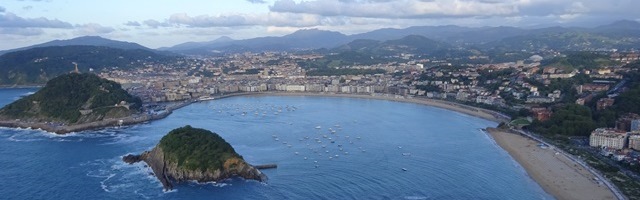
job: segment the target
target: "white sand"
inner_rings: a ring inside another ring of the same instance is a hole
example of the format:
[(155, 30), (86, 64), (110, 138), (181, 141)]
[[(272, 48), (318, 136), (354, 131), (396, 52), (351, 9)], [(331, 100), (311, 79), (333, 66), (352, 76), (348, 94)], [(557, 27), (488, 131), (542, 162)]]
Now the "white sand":
[(594, 180), (595, 176), (589, 172), (589, 171), (560, 153), (556, 154), (556, 151), (550, 148), (544, 149), (537, 147), (538, 143), (535, 141), (520, 135), (509, 133), (493, 128), (488, 128), (487, 132), (493, 137), (497, 144), (507, 151), (527, 172), (544, 190), (558, 199), (594, 200), (607, 199), (616, 199), (613, 193), (604, 185), (600, 185)]

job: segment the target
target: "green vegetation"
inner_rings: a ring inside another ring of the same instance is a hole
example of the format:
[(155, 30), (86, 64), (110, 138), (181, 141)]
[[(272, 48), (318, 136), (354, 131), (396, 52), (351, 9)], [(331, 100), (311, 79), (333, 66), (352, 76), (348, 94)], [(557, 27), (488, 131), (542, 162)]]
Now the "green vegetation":
[(104, 79), (92, 74), (67, 74), (55, 78), (48, 82), (44, 87), (34, 94), (16, 101), (0, 109), (0, 115), (9, 117), (13, 119), (26, 119), (63, 121), (69, 123), (76, 123), (81, 117), (80, 110), (93, 110), (93, 115), (100, 116), (104, 116), (115, 109), (123, 108), (114, 106), (122, 101), (124, 101), (130, 104), (129, 110), (137, 110), (141, 107), (142, 103), (140, 99), (131, 95), (121, 88), (118, 83)]
[(236, 153), (232, 146), (217, 134), (207, 130), (195, 128), (188, 125), (187, 126), (175, 129), (171, 131), (165, 136), (160, 141), (159, 147), (164, 151), (165, 157), (168, 161), (175, 162), (177, 163), (178, 167), (183, 167), (190, 170), (214, 171), (218, 169), (222, 169), (225, 161), (231, 158), (237, 158), (241, 159), (241, 156)]
[(536, 120), (532, 124), (530, 128), (536, 132), (547, 135), (579, 136), (589, 136), (590, 134), (597, 126), (595, 122), (592, 118), (591, 110), (587, 107), (576, 104), (569, 104), (555, 109), (550, 119), (546, 121), (542, 122)]
[(519, 118), (517, 119), (510, 122), (510, 123), (514, 125), (521, 126), (525, 126), (531, 124), (531, 122), (525, 118)]
[(384, 57), (379, 56), (368, 53), (364, 53), (353, 51), (340, 52), (342, 53), (328, 55), (320, 59), (300, 61), (297, 64), (303, 68), (307, 69), (318, 68), (316, 69), (341, 67), (359, 65), (373, 65), (383, 63), (387, 63), (397, 61), (401, 59), (396, 59)]
[(349, 69), (351, 68), (344, 69), (326, 68), (323, 68), (315, 70), (310, 70), (305, 73), (309, 76), (326, 76), (339, 75), (337, 76), (344, 75), (355, 75), (376, 74), (384, 74), (386, 71), (382, 69)]
[(569, 54), (565, 57), (558, 57), (551, 59), (547, 60), (543, 60), (541, 63), (542, 66), (549, 66), (562, 67), (566, 71), (570, 71), (574, 69), (584, 69), (582, 68), (590, 69), (597, 68), (603, 66), (609, 66), (613, 65), (613, 61), (609, 59), (608, 55), (599, 54), (590, 52), (574, 52)]
[(175, 58), (173, 57), (160, 55), (150, 51), (138, 49), (132, 50), (114, 49), (114, 48), (94, 46), (55, 46), (51, 47), (36, 48), (22, 51), (8, 53), (0, 56), (0, 84), (40, 84), (45, 83), (50, 79), (62, 74), (70, 72), (75, 68), (72, 62), (76, 62), (81, 72), (88, 72), (91, 67), (97, 71), (110, 68), (128, 69), (154, 62), (167, 62)]

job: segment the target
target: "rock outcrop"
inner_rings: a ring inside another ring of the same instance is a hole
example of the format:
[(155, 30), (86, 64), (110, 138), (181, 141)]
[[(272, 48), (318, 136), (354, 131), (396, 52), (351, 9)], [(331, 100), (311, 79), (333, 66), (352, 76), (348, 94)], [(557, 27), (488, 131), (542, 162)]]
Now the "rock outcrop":
[[(140, 155), (128, 155), (123, 157), (123, 161), (130, 164), (143, 161), (149, 165), (153, 171), (155, 175), (161, 182), (166, 190), (172, 190), (174, 182), (180, 183), (186, 181), (209, 182), (215, 182), (234, 177), (243, 177), (241, 178), (262, 181), (266, 181), (267, 177), (253, 166), (247, 163), (239, 156), (233, 156), (220, 161), (223, 166), (205, 167), (200, 167), (195, 169), (191, 169), (173, 159), (168, 159), (167, 156), (171, 154), (162, 148), (162, 142), (150, 151), (146, 151)], [(198, 149), (207, 149), (205, 148), (195, 148)], [(163, 140), (169, 136), (168, 134)], [(187, 145), (194, 145), (192, 144), (184, 144)]]

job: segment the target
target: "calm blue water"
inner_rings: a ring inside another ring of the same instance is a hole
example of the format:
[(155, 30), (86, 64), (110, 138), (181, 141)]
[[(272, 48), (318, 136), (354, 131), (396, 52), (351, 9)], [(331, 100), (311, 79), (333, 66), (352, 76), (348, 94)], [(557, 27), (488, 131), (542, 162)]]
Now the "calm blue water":
[[(501, 149), (485, 134), (477, 129), (497, 125), (492, 122), (441, 109), (413, 104), (374, 100), (324, 97), (237, 97), (194, 104), (177, 111), (166, 119), (125, 128), (82, 132), (64, 136), (58, 136), (40, 131), (0, 128), (0, 198), (5, 199), (258, 199), (551, 199), (506, 152)], [(265, 183), (235, 179), (213, 184), (186, 183), (178, 186), (176, 191), (164, 193), (161, 185), (143, 164), (128, 165), (120, 161), (122, 155), (150, 150), (168, 131), (186, 124), (215, 131), (228, 141), (249, 162), (254, 164), (277, 163), (279, 168), (264, 171), (270, 179)], [(8, 104), (33, 89), (0, 89), (0, 105)]]

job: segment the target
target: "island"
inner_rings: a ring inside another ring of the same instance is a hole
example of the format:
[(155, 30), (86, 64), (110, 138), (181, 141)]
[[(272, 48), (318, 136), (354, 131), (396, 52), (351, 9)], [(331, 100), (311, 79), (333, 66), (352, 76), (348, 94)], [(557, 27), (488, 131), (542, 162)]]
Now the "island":
[(52, 79), (42, 88), (33, 94), (22, 98), (0, 109), (0, 126), (40, 129), (61, 134), (76, 131), (135, 123), (148, 120), (141, 110), (142, 102), (139, 98), (132, 95), (123, 89), (120, 84), (88, 73), (81, 73), (77, 71), (62, 75)]
[(160, 140), (159, 144), (155, 146), (152, 150), (143, 152), (141, 155), (127, 155), (123, 157), (123, 161), (130, 164), (136, 163), (142, 161), (146, 162), (153, 172), (163, 185), (165, 190), (173, 190), (173, 182), (196, 181), (201, 183), (208, 182), (216, 182), (234, 177), (238, 177), (260, 181), (266, 181), (267, 177), (255, 167), (249, 164), (243, 160), (242, 156), (236, 153), (232, 146), (217, 134), (204, 129), (194, 128), (188, 125), (183, 127), (172, 130)]

